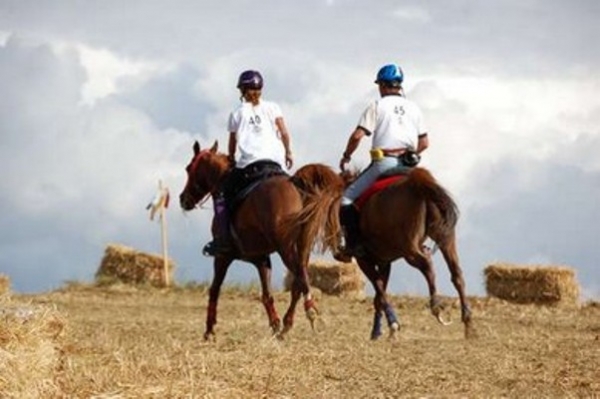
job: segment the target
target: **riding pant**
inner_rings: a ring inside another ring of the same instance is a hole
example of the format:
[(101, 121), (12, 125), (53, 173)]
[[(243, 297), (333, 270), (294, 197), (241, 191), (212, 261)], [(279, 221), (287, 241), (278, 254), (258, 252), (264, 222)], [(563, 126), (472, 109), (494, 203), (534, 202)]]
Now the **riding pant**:
[(386, 156), (379, 160), (374, 160), (358, 177), (351, 185), (347, 187), (341, 200), (341, 206), (352, 204), (368, 187), (374, 183), (381, 174), (393, 168), (406, 168), (407, 172), (411, 168), (404, 165), (400, 158)]

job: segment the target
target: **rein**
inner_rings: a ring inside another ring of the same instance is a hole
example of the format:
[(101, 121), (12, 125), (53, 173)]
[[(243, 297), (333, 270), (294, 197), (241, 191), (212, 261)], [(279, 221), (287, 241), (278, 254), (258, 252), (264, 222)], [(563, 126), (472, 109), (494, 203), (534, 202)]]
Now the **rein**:
[(211, 196), (211, 194), (209, 193), (195, 205), (195, 208), (199, 208), (202, 209), (203, 206), (208, 200)]
[(208, 157), (211, 153), (211, 149), (205, 149), (197, 154), (190, 166), (192, 172), (194, 177), (192, 181), (192, 185), (194, 186), (194, 189), (200, 192), (206, 192), (207, 194), (200, 198), (194, 208), (202, 208), (204, 204), (208, 201), (212, 194), (214, 187), (209, 187), (199, 183), (197, 176), (198, 171), (197, 171), (200, 161), (204, 158)]

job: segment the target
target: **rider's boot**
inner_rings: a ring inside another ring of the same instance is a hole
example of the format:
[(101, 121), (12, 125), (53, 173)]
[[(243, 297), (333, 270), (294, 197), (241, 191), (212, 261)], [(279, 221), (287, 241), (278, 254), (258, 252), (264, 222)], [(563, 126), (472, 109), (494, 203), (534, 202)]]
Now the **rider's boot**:
[(356, 207), (353, 204), (341, 206), (339, 214), (340, 220), (344, 233), (345, 245), (338, 252), (333, 255), (336, 260), (347, 263), (351, 261), (353, 257), (360, 257), (365, 255), (365, 250), (362, 244), (360, 243), (361, 239), (359, 217), (360, 216)]
[(229, 215), (225, 199), (223, 195), (218, 195), (213, 198), (214, 212), (213, 228), (214, 234), (213, 240), (205, 245), (202, 252), (206, 256), (214, 256), (230, 254), (233, 250), (231, 239), (229, 232)]

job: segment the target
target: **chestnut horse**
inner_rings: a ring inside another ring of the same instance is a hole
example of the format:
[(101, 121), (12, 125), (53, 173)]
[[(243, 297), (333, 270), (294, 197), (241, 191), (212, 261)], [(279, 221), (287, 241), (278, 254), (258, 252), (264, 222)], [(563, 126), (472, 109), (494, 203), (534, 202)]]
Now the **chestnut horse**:
[[(374, 304), (374, 320), (370, 339), (376, 339), (381, 336), (381, 316), (385, 314), (390, 330), (390, 337), (399, 329), (399, 323), (395, 313), (387, 298), (386, 293), (392, 262), (401, 258), (421, 272), (427, 281), (430, 297), (430, 307), (433, 314), (443, 324), (447, 324), (441, 319), (442, 304), (437, 295), (434, 270), (430, 252), (424, 245), (428, 237), (433, 240), (441, 252), (451, 274), (451, 279), (460, 299), (462, 321), (465, 326), (465, 334), (467, 338), (473, 336), (471, 321), (471, 311), (465, 293), (465, 285), (457, 251), (455, 228), (459, 214), (456, 204), (447, 192), (426, 169), (415, 167), (397, 182), (373, 194), (360, 207), (360, 228), (365, 254), (356, 259), (359, 266), (371, 283), (375, 291)], [(337, 245), (331, 246), (325, 245), (335, 253), (338, 249)], [(342, 192), (331, 192), (332, 196), (339, 198)], [(335, 206), (339, 210), (339, 200)]]
[[(281, 338), (292, 328), (296, 304), (303, 294), (306, 314), (313, 326), (319, 312), (311, 296), (307, 274), (307, 265), (315, 237), (323, 236), (320, 230), (332, 213), (332, 203), (319, 198), (325, 188), (338, 182), (337, 174), (326, 165), (312, 164), (299, 169), (293, 177), (278, 175), (267, 178), (251, 191), (236, 210), (232, 220), (233, 238), (237, 250), (228, 255), (217, 255), (214, 259), (214, 274), (210, 288), (206, 323), (205, 340), (215, 336), (214, 327), (217, 322), (217, 305), (221, 286), (231, 263), (236, 259), (244, 260), (255, 265), (259, 273), (262, 291), (262, 299), (272, 331)], [(226, 155), (218, 152), (218, 144), (215, 140), (213, 147), (201, 150), (197, 140), (193, 146), (193, 157), (186, 169), (188, 178), (180, 197), (180, 204), (184, 211), (190, 211), (220, 189), (220, 183), (231, 167)], [(291, 301), (283, 320), (283, 330), (274, 303), (274, 299), (271, 293), (271, 265), (270, 254), (278, 253), (284, 264), (295, 278), (291, 290)], [(290, 221), (306, 207), (302, 220)]]

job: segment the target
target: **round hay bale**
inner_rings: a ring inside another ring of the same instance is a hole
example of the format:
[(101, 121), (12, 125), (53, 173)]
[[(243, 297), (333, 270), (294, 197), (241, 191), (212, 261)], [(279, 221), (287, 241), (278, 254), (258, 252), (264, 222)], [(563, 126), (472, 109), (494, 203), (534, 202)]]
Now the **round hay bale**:
[[(361, 298), (365, 296), (365, 282), (361, 271), (356, 263), (350, 263), (330, 262), (323, 260), (317, 260), (309, 263), (308, 268), (308, 272), (309, 284), (313, 287), (317, 288), (325, 294), (329, 295), (348, 296), (353, 296)], [(293, 280), (293, 275), (288, 271), (284, 279), (284, 291), (290, 291)]]
[(175, 267), (173, 261), (169, 259), (167, 263), (167, 276), (165, 276), (164, 261), (161, 256), (144, 253), (122, 245), (115, 244), (111, 244), (106, 247), (104, 256), (95, 277), (97, 283), (112, 282), (116, 281), (128, 284), (147, 284), (157, 287), (166, 287), (166, 281), (172, 281), (172, 274)]
[(0, 380), (0, 397), (22, 398), (45, 397), (62, 397), (64, 393), (60, 387), (60, 380), (64, 366), (65, 358), (62, 340), (62, 335), (65, 325), (65, 321), (61, 314), (53, 307), (12, 303), (6, 295), (0, 299), (0, 352), (0, 369), (2, 373)]
[(10, 290), (10, 279), (7, 275), (0, 274), (0, 295), (8, 294)]
[(559, 266), (548, 266), (534, 265), (522, 266), (511, 264), (501, 263), (489, 265), (484, 270), (486, 289), (488, 295), (516, 303), (530, 303), (550, 305), (567, 304), (574, 304), (578, 302), (580, 289), (575, 276), (575, 271), (571, 268)]

